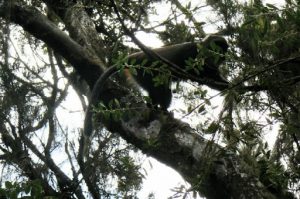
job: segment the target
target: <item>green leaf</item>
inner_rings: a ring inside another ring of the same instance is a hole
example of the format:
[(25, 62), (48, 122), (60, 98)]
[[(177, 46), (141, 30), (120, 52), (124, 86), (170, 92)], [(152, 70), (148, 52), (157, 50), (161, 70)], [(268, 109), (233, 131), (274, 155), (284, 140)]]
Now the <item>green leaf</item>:
[(212, 122), (208, 128), (207, 128), (205, 133), (208, 134), (212, 134), (216, 133), (219, 128), (219, 124), (218, 124), (214, 122)]
[(188, 2), (187, 6), (186, 4), (186, 9), (188, 9), (188, 11), (191, 7), (191, 2)]
[(206, 110), (205, 107), (204, 103), (203, 105), (201, 105), (198, 109), (198, 113), (201, 113)]
[(266, 154), (267, 159), (270, 159), (271, 155), (271, 151), (269, 149)]
[(278, 8), (272, 4), (266, 3), (266, 6), (272, 9), (277, 10), (278, 10)]
[(159, 65), (160, 63), (161, 62), (157, 60), (157, 61), (152, 62), (151, 66), (149, 67), (155, 67)]
[(26, 194), (29, 194), (31, 190), (31, 186), (28, 185), (24, 187), (24, 190)]
[(114, 99), (114, 103), (117, 108), (120, 108), (121, 106), (119, 101), (117, 100), (119, 99)]
[(131, 59), (129, 63), (131, 65), (135, 65), (135, 64), (137, 60), (134, 58), (135, 59)]
[(137, 76), (135, 75), (137, 75), (137, 71), (135, 67), (129, 67), (129, 70), (130, 74)]
[(145, 66), (148, 61), (147, 59), (144, 59), (140, 65), (143, 66)]
[(12, 189), (14, 187), (12, 183), (10, 181), (6, 181), (5, 183), (5, 187), (8, 189)]

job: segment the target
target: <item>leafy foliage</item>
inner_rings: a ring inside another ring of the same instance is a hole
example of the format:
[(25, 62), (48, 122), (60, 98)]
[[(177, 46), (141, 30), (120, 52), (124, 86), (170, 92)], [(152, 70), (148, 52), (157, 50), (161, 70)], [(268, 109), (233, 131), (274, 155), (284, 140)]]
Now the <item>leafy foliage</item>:
[[(0, 9), (0, 118), (2, 122), (0, 126), (1, 141), (0, 145), (2, 177), (8, 181), (0, 193), (9, 198), (16, 198), (23, 194), (28, 198), (56, 197), (61, 195), (67, 198), (97, 198), (100, 194), (104, 198), (136, 198), (145, 177), (141, 167), (142, 162), (135, 153), (136, 148), (124, 142), (119, 135), (107, 131), (101, 124), (107, 121), (129, 120), (138, 114), (145, 118), (143, 122), (148, 121), (153, 115), (130, 106), (131, 100), (122, 98), (122, 93), (108, 103), (101, 103), (93, 109), (101, 116), (95, 119), (100, 123), (96, 134), (91, 137), (87, 148), (88, 154), (82, 161), (78, 155), (84, 147), (76, 116), (63, 116), (68, 108), (72, 112), (86, 108), (86, 97), (91, 87), (91, 83), (78, 76), (83, 74), (93, 79), (100, 75), (95, 71), (87, 71), (84, 67), (98, 63), (109, 66), (113, 63), (120, 65), (120, 72), (112, 79), (115, 87), (127, 87), (126, 81), (120, 84), (114, 78), (118, 78), (128, 70), (132, 74), (136, 74), (137, 67), (144, 68), (145, 73), (150, 74), (156, 69), (160, 74), (154, 77), (155, 84), (160, 85), (168, 83), (171, 74), (167, 66), (155, 61), (151, 67), (145, 67), (146, 62), (136, 66), (135, 61), (127, 62), (126, 55), (137, 50), (128, 46), (128, 34), (123, 28), (124, 23), (133, 34), (143, 32), (154, 34), (166, 45), (191, 41), (198, 41), (205, 36), (204, 29), (213, 24), (213, 29), (225, 37), (230, 45), (230, 51), (226, 56), (226, 63), (221, 66), (221, 73), (233, 85), (223, 93), (217, 93), (205, 87), (189, 82), (173, 84), (174, 100), (180, 100), (184, 106), (172, 108), (174, 112), (191, 124), (200, 135), (223, 146), (222, 150), (235, 154), (241, 160), (241, 164), (236, 168), (258, 179), (274, 198), (293, 198), (291, 193), (300, 194), (300, 165), (299, 104), (300, 26), (300, 1), (288, 0), (281, 6), (265, 3), (259, 0), (248, 1), (244, 3), (232, 0), (208, 0), (206, 5), (190, 3), (181, 4), (177, 1), (161, 1), (115, 0), (121, 19), (117, 16), (111, 0), (97, 1), (81, 1), (21, 0), (12, 2), (32, 13), (41, 13), (55, 27), (67, 33), (66, 37), (84, 49), (92, 63), (78, 63), (80, 72), (73, 69), (74, 64), (63, 58), (64, 51), (54, 51), (50, 46), (50, 42), (43, 43), (39, 38), (51, 33), (41, 32), (37, 35), (33, 35), (10, 23), (14, 18), (14, 13), (9, 9)], [(201, 73), (205, 57), (210, 56), (210, 52), (199, 46), (198, 59), (186, 61), (186, 69)], [(152, 19), (157, 13), (158, 6), (165, 6), (170, 10), (170, 14), (158, 22)], [(163, 144), (151, 139), (145, 152), (153, 151)], [(200, 168), (196, 178), (202, 180), (210, 169), (211, 163), (205, 168)], [(186, 197), (191, 190), (180, 187), (177, 191), (178, 195)], [(206, 20), (203, 13), (207, 12), (207, 7), (216, 14)], [(108, 87), (105, 98), (110, 98), (115, 89)], [(266, 133), (275, 140), (270, 147), (266, 140)], [(159, 150), (155, 155), (161, 160), (173, 158), (161, 155)], [(214, 162), (214, 154), (206, 153), (210, 163)], [(195, 167), (189, 156), (184, 161)], [(182, 151), (174, 149), (176, 155), (187, 149), (183, 147)], [(25, 30), (30, 21), (24, 18)], [(215, 62), (220, 59), (220, 55), (214, 54)], [(126, 88), (135, 95), (136, 89)], [(75, 97), (79, 105), (72, 104)], [(77, 9), (76, 15), (72, 14), (72, 9)], [(136, 103), (143, 102), (145, 98), (141, 98)]]
[[(20, 198), (20, 196), (25, 199), (37, 199), (41, 198), (43, 194), (43, 190), (41, 184), (40, 186), (40, 182), (36, 181), (29, 182), (23, 183), (14, 183), (7, 181), (5, 183), (5, 188), (1, 188), (0, 190), (0, 194), (2, 198), (3, 197), (10, 199), (15, 199)], [(48, 199), (56, 199), (53, 197), (45, 197)]]

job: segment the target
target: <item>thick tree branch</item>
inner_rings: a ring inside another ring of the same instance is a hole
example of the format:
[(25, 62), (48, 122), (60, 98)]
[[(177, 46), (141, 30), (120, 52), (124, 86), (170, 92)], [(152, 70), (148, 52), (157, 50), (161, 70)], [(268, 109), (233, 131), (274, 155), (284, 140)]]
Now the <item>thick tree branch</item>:
[(82, 46), (93, 54), (100, 58), (102, 63), (104, 63), (105, 57), (107, 53), (105, 49), (105, 46), (101, 38), (95, 28), (94, 22), (91, 19), (86, 12), (82, 1), (79, 0), (75, 1), (67, 1), (47, 0), (43, 0), (47, 5), (49, 9), (53, 10), (60, 18), (66, 26), (66, 28), (70, 34), (70, 37)]
[(10, 4), (5, 1), (0, 8), (0, 17), (5, 19), (6, 15), (7, 9), (10, 9), (10, 18), (9, 20), (23, 27), (24, 31), (25, 30), (35, 37), (42, 40), (46, 43), (56, 52), (60, 54), (68, 61), (72, 64), (77, 71), (87, 82), (91, 88), (99, 76), (101, 72), (105, 67), (102, 63), (96, 56), (92, 55), (81, 46), (73, 40), (65, 33), (62, 31), (37, 10), (33, 8), (29, 8), (25, 6), (14, 2)]

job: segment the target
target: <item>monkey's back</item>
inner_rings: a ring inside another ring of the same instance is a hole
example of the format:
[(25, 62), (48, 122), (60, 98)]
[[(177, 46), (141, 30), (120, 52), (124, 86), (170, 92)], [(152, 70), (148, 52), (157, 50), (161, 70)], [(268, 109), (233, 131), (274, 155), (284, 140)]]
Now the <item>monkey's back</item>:
[[(210, 36), (198, 43), (193, 42), (189, 42), (153, 49), (153, 51), (176, 66), (168, 66), (161, 61), (148, 56), (143, 52), (138, 52), (130, 55), (128, 58), (129, 63), (134, 63), (136, 66), (136, 74), (134, 78), (140, 86), (146, 90), (155, 105), (159, 104), (163, 109), (167, 109), (171, 103), (172, 93), (170, 88), (171, 80), (189, 80), (191, 75), (194, 78), (192, 79), (200, 84), (204, 84), (203, 79), (207, 79), (212, 81), (208, 81), (207, 85), (215, 89), (224, 89), (228, 83), (220, 74), (219, 69), (220, 64), (225, 60), (224, 55), (227, 51), (228, 45), (225, 39), (219, 36)], [(202, 59), (202, 65), (196, 65), (200, 62), (195, 61), (195, 59), (200, 60)], [(224, 84), (223, 86), (217, 85), (213, 82)], [(188, 59), (193, 66), (188, 66)], [(157, 76), (163, 79), (163, 81), (158, 80)], [(217, 48), (217, 52), (212, 52), (216, 50)], [(198, 44), (200, 47), (198, 50)], [(169, 69), (173, 67), (172, 70)]]

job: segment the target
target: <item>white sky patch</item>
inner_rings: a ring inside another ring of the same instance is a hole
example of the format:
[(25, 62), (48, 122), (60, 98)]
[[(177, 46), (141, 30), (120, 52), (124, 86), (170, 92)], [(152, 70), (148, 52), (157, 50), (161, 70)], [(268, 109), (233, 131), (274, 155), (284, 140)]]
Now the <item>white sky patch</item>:
[(69, 88), (68, 93), (68, 100), (63, 101), (60, 106), (56, 109), (56, 115), (61, 125), (62, 123), (63, 125), (68, 127), (68, 126), (73, 129), (83, 128), (84, 118), (84, 112), (81, 107), (81, 103), (75, 91), (71, 88)]
[[(184, 181), (184, 180), (176, 171), (169, 167), (165, 165), (150, 157), (145, 160), (143, 166), (147, 171), (146, 179), (144, 181), (141, 192), (138, 194), (138, 198), (147, 198), (150, 192), (154, 193), (155, 197), (155, 198), (160, 199), (168, 198), (174, 195), (176, 193), (171, 190), (175, 187), (185, 186), (188, 190), (189, 184)], [(148, 162), (151, 161), (151, 163)]]
[(142, 32), (138, 32), (136, 35), (136, 36), (139, 40), (143, 42), (143, 44), (147, 46), (147, 47), (154, 48), (160, 47), (163, 46), (163, 42), (159, 39), (157, 37), (155, 34), (153, 34)]

